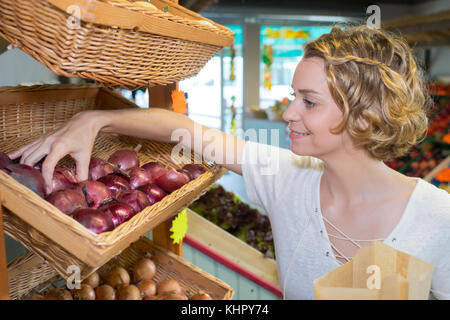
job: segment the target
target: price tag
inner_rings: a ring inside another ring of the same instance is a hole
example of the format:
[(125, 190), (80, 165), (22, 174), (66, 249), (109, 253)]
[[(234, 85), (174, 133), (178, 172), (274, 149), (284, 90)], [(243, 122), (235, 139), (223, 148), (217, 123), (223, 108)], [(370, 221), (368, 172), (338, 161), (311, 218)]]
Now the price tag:
[(185, 236), (187, 232), (188, 224), (187, 209), (185, 209), (179, 213), (173, 220), (172, 222), (172, 226), (169, 230), (173, 233), (169, 237), (174, 240), (173, 241), (174, 244), (178, 244), (182, 241)]

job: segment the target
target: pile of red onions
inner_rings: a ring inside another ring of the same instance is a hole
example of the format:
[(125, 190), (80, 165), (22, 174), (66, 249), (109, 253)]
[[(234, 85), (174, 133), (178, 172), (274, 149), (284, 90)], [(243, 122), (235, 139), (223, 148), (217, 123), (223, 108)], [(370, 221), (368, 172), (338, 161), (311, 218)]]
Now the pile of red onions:
[(169, 169), (157, 162), (150, 162), (140, 166), (138, 153), (143, 146), (139, 145), (132, 150), (119, 150), (115, 152), (106, 160), (96, 157), (92, 157), (89, 166), (89, 178), (85, 181), (77, 182), (74, 165), (62, 166), (57, 166), (54, 171), (52, 183), (52, 190), (51, 194), (46, 194), (44, 180), (41, 173), (42, 158), (34, 167), (14, 163), (5, 153), (0, 152), (0, 169), (51, 203), (61, 211), (73, 218), (88, 229), (97, 234), (110, 231), (127, 221), (147, 207), (159, 202), (168, 194), (180, 188), (206, 171), (202, 165), (196, 164), (188, 164), (179, 170)]

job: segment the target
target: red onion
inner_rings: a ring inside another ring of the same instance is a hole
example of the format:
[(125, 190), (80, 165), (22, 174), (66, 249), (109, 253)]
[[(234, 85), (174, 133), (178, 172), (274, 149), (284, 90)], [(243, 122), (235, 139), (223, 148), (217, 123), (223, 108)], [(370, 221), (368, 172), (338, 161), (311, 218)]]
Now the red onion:
[(190, 179), (195, 179), (206, 171), (206, 169), (200, 164), (185, 164), (187, 165), (183, 166), (182, 170), (185, 170), (191, 173), (192, 178)]
[(138, 189), (142, 191), (143, 191), (147, 196), (150, 202), (150, 204), (154, 204), (162, 199), (167, 195), (165, 191), (163, 190), (158, 186), (154, 184), (148, 184), (143, 186), (142, 186)]
[(60, 167), (56, 167), (54, 171), (52, 182), (52, 192), (58, 191), (61, 190), (73, 188), (74, 184), (76, 184), (77, 180), (75, 175), (73, 171), (72, 171), (67, 167), (62, 166)]
[(151, 176), (153, 181), (157, 179), (159, 177), (167, 172), (167, 170), (164, 166), (157, 162), (150, 162), (145, 164), (141, 167), (141, 168), (145, 169), (150, 176)]
[(183, 173), (181, 173), (173, 169), (171, 169), (161, 176), (156, 179), (156, 184), (162, 188), (164, 190), (169, 193), (174, 191), (178, 189), (184, 185), (185, 184), (189, 182), (189, 178), (187, 174)]
[(94, 157), (90, 159), (89, 170), (89, 179), (92, 180), (97, 180), (102, 177), (115, 172), (115, 170), (114, 166), (104, 160), (99, 158)]
[(86, 180), (79, 184), (84, 195), (89, 208), (97, 209), (106, 202), (112, 200), (112, 194), (110, 190), (106, 185), (99, 181), (92, 181)]
[(138, 167), (133, 167), (129, 172), (129, 176), (130, 184), (132, 189), (135, 189), (143, 185), (154, 182), (153, 181), (151, 176), (145, 169)]
[(118, 196), (117, 200), (121, 202), (126, 203), (132, 207), (133, 207), (135, 213), (138, 213), (148, 206), (152, 205), (151, 204), (146, 194), (143, 192), (139, 190), (128, 190), (123, 192)]
[(99, 181), (105, 184), (111, 192), (113, 198), (116, 198), (120, 192), (132, 189), (130, 185), (126, 179), (120, 176), (114, 174), (110, 174), (103, 177), (98, 180)]
[(45, 187), (45, 183), (44, 179), (42, 175), (39, 171), (35, 169), (30, 166), (22, 164), (13, 164), (6, 166), (3, 171), (8, 172), (10, 176), (20, 183), (24, 185), (43, 198), (46, 194)]
[(139, 165), (139, 160), (137, 156), (137, 154), (141, 148), (143, 146), (139, 144), (134, 150), (119, 150), (115, 152), (110, 156), (108, 160), (111, 164), (115, 165), (120, 169), (126, 171), (134, 167), (138, 167)]
[(13, 164), (13, 162), (8, 156), (8, 155), (2, 152), (0, 152), (0, 169), (2, 169), (6, 167), (11, 164)]
[(70, 215), (75, 211), (80, 209), (84, 209), (88, 207), (88, 204), (87, 204), (83, 194), (79, 190), (73, 189), (68, 189), (64, 190), (61, 190), (54, 192), (47, 196), (46, 200), (51, 203), (61, 211), (68, 215)]
[(72, 216), (73, 218), (88, 229), (97, 234), (113, 230), (115, 226), (111, 217), (108, 213), (102, 211), (97, 209), (91, 209), (81, 209), (74, 212)]
[(99, 210), (108, 214), (111, 218), (115, 227), (116, 227), (122, 223), (130, 219), (136, 214), (133, 208), (129, 205), (125, 203), (117, 201), (118, 200), (114, 200), (100, 207)]
[(193, 180), (193, 176), (192, 176), (191, 172), (188, 171), (184, 169), (179, 169), (176, 171), (186, 176), (186, 179), (189, 181)]

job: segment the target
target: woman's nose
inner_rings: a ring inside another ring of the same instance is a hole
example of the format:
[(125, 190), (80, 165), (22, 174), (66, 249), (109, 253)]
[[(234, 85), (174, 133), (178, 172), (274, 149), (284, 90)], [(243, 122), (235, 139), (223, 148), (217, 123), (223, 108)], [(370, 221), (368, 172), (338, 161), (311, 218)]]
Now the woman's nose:
[(283, 120), (287, 122), (298, 121), (302, 118), (301, 117), (299, 110), (299, 106), (295, 106), (297, 105), (297, 103), (295, 99), (294, 100), (285, 111), (283, 114)]

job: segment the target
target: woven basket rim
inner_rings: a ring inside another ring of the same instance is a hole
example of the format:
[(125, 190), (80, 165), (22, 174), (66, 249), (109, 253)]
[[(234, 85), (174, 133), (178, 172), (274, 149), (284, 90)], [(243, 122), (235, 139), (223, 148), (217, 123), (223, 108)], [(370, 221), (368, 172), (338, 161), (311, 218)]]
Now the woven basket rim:
[[(159, 9), (158, 12), (140, 6), (126, 0), (89, 0), (88, 5), (99, 3), (116, 8), (122, 11), (124, 15), (130, 15), (135, 13), (169, 21), (187, 27), (192, 27), (201, 31), (208, 31), (212, 37), (217, 36), (232, 42), (234, 41), (234, 34), (230, 29), (215, 22), (200, 15), (196, 15), (198, 19), (189, 19), (172, 14), (170, 12), (165, 12)], [(46, 1), (60, 10), (65, 12), (64, 6), (67, 6), (67, 0), (41, 0)], [(92, 19), (91, 19), (81, 11), (80, 21), (91, 23), (108, 27), (114, 27), (103, 23), (99, 23)], [(175, 7), (178, 9), (182, 8), (183, 11), (187, 11), (194, 16), (193, 12), (173, 2), (166, 2), (163, 0), (159, 0), (165, 2), (168, 7)], [(212, 24), (214, 26), (203, 25), (198, 23), (199, 19), (201, 21), (206, 21)], [(121, 29), (128, 30), (132, 30), (134, 29), (123, 25), (118, 25)], [(69, 0), (73, 2), (81, 1), (84, 2), (87, 0)], [(151, 33), (143, 30), (140, 32)], [(137, 10), (130, 10), (131, 7)], [(190, 40), (196, 42), (198, 41)]]

